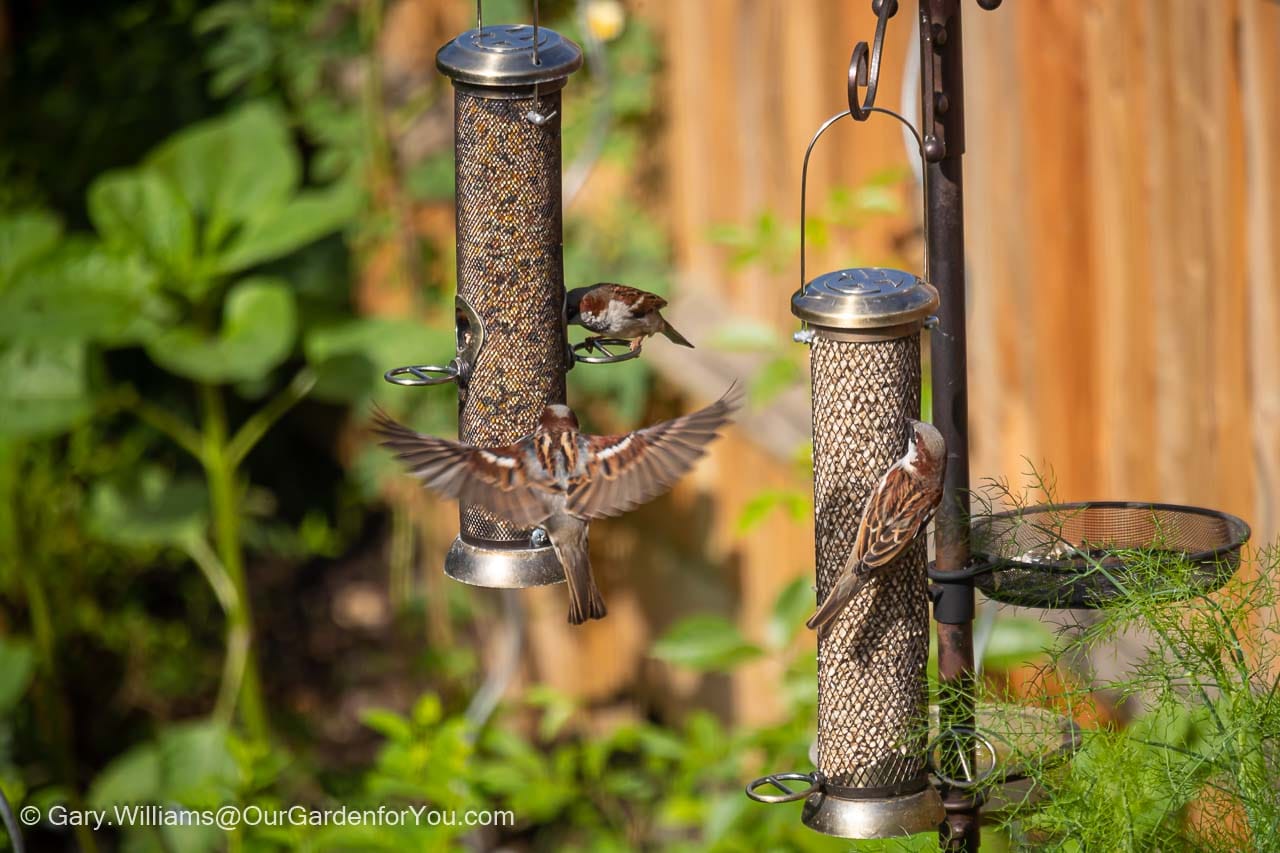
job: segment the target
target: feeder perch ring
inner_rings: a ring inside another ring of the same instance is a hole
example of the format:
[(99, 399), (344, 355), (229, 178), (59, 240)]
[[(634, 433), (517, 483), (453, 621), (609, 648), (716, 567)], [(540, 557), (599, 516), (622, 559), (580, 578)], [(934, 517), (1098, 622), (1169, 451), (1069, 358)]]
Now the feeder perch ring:
[[(985, 783), (995, 775), (998, 765), (996, 748), (988, 737), (972, 726), (952, 726), (940, 732), (928, 745), (929, 771), (940, 782), (949, 787), (960, 789), (969, 789), (977, 787)], [(981, 747), (984, 753), (975, 749), (975, 766), (969, 768), (964, 749), (957, 749), (956, 753), (960, 762), (960, 768), (965, 775), (961, 777), (955, 777), (941, 770), (935, 756), (946, 741), (962, 747), (966, 740), (971, 740)], [(984, 763), (985, 767), (978, 768), (978, 763)]]
[[(757, 778), (747, 785), (745, 789), (746, 795), (754, 801), (767, 804), (776, 804), (801, 800), (823, 789), (825, 780), (819, 772), (809, 773), (787, 772)], [(793, 789), (783, 783), (791, 781), (802, 781), (808, 783), (808, 787), (800, 790)], [(784, 793), (778, 794), (761, 793), (761, 789), (770, 785)]]
[(456, 361), (446, 366), (430, 365), (404, 366), (385, 371), (384, 380), (390, 383), (403, 386), (429, 386), (446, 384), (458, 381), (461, 374), (460, 365)]
[[(632, 348), (632, 341), (618, 338), (599, 338), (594, 340), (586, 340), (573, 345), (572, 352), (574, 360), (579, 363), (594, 364), (607, 364), (623, 362), (640, 357), (642, 347), (638, 345)], [(629, 349), (621, 353), (613, 353), (606, 347), (616, 347), (625, 345)], [(587, 354), (598, 351), (605, 354), (593, 356)]]

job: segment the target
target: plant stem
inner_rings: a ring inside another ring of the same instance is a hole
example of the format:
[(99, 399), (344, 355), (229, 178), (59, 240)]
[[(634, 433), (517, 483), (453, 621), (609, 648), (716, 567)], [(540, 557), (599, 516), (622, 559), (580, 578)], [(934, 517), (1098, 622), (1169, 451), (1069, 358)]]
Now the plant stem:
[[(80, 811), (85, 807), (76, 782), (75, 764), (69, 745), (71, 741), (71, 713), (62, 691), (56, 658), (56, 643), (48, 602), (37, 571), (31, 566), (23, 574), (27, 601), (41, 669), (44, 675), (44, 683), (38, 693), (37, 715), (47, 743), (51, 748), (59, 777), (67, 787), (69, 808)], [(75, 833), (80, 849), (86, 853), (96, 853), (96, 843), (89, 826), (76, 826)]]
[(240, 604), (236, 590), (221, 562), (203, 534), (190, 536), (184, 547), (188, 555), (201, 570), (219, 602), (227, 618), (227, 636), (222, 678), (214, 711), (215, 718), (228, 724), (232, 722), (243, 679), (246, 657), (251, 639), (241, 623), (230, 617)]
[(240, 496), (237, 478), (237, 466), (229, 454), (225, 406), (221, 389), (211, 385), (200, 385), (203, 414), (203, 445), (200, 457), (205, 469), (213, 519), (215, 549), (234, 591), (235, 607), (227, 614), (229, 639), (239, 648), (228, 648), (229, 660), (242, 654), (239, 697), (239, 710), (248, 733), (257, 740), (266, 740), (270, 733), (262, 695), (258, 668), (252, 641), (252, 622), (243, 560), (240, 519)]
[(187, 423), (163, 408), (142, 399), (132, 387), (124, 387), (119, 393), (118, 400), (120, 405), (134, 412), (140, 420), (164, 434), (197, 459), (201, 459), (202, 449), (201, 435)]
[(315, 372), (308, 367), (304, 367), (298, 372), (287, 386), (265, 406), (248, 418), (228, 443), (226, 455), (230, 465), (237, 467), (272, 426), (310, 392), (317, 380)]

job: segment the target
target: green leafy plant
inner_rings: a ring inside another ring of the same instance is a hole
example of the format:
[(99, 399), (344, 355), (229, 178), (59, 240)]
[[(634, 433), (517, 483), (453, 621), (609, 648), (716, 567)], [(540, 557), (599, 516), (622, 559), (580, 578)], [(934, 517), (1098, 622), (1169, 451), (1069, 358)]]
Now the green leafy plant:
[[(1051, 677), (1032, 701), (1072, 715), (1090, 705), (1099, 691), (1145, 710), (1128, 725), (1111, 724), (1084, 732), (1078, 752), (1066, 765), (1033, 755), (1018, 756), (1041, 794), (1007, 813), (1004, 826), (1022, 848), (1062, 850), (1274, 850), (1280, 843), (1280, 790), (1274, 785), (1280, 770), (1280, 707), (1277, 703), (1275, 624), (1269, 617), (1280, 600), (1276, 578), (1280, 556), (1273, 547), (1244, 552), (1234, 577), (1221, 590), (1207, 590), (1203, 567), (1192, 563), (1156, 523), (1150, 544), (1122, 549), (1101, 542), (1084, 549), (1077, 541), (1059, 540), (1080, 563), (1083, 580), (1100, 575), (1116, 593), (1093, 617), (1067, 630), (1047, 650), (1043, 673), (1070, 672), (1073, 662), (1108, 654), (1121, 640), (1140, 641), (1143, 649), (1126, 673), (1105, 681), (1077, 686)], [(1031, 469), (1029, 491), (1015, 493), (1005, 481), (992, 481), (974, 497), (984, 513), (1002, 510), (1012, 513), (1013, 525), (1034, 524), (1037, 540), (1055, 536), (1076, 509), (1039, 510), (1055, 504), (1053, 476)], [(1036, 503), (1037, 514), (1022, 521), (1021, 511)], [(1000, 551), (1002, 543), (984, 543), (986, 549)]]
[[(1254, 552), (1231, 583), (1219, 592), (1205, 593), (1194, 568), (1183, 558), (1172, 559), (1156, 542), (1151, 549), (1134, 549), (1115, 554), (1126, 564), (1119, 597), (1100, 613), (1100, 618), (1063, 645), (1060, 655), (1079, 655), (1134, 634), (1147, 638), (1145, 651), (1125, 679), (1102, 686), (1149, 708), (1128, 728), (1087, 732), (1081, 754), (1064, 770), (1036, 774), (1048, 795), (1043, 806), (1014, 818), (1016, 829), (1043, 849), (1088, 849), (1104, 840), (1109, 849), (1138, 851), (1155, 849), (1274, 850), (1280, 842), (1280, 793), (1274, 783), (1280, 772), (1280, 706), (1276, 702), (1274, 625), (1265, 616), (1277, 605), (1276, 575), (1280, 559), (1272, 548)], [(1109, 571), (1095, 554), (1091, 571)]]
[[(102, 409), (128, 409), (197, 460), (204, 474), (204, 494), (190, 481), (171, 483), (155, 472), (139, 476), (131, 494), (105, 483), (92, 501), (95, 531), (119, 544), (161, 544), (182, 548), (203, 571), (224, 610), (228, 626), (228, 660), (219, 707), (225, 717), (238, 702), (247, 728), (260, 738), (268, 731), (252, 647), (243, 553), (244, 460), (272, 425), (314, 387), (317, 372), (306, 365), (280, 386), (275, 374), (295, 352), (299, 330), (297, 300), (288, 282), (276, 276), (246, 273), (332, 232), (352, 216), (359, 194), (350, 182), (317, 189), (302, 187), (299, 160), (282, 117), (266, 104), (251, 104), (221, 118), (188, 128), (158, 148), (140, 167), (105, 174), (90, 187), (88, 207), (101, 240), (62, 236), (56, 220), (40, 212), (11, 216), (0, 222), (0, 242), (13, 248), (0, 272), (0, 358), (11, 361), (15, 381), (6, 385), (18, 416), (6, 419), (5, 429), (13, 438), (58, 432)], [(140, 345), (156, 366), (189, 383), (199, 402), (197, 423), (103, 375), (102, 350)], [(261, 407), (233, 429), (227, 410), (227, 388), (234, 386), (254, 397), (278, 387)]]

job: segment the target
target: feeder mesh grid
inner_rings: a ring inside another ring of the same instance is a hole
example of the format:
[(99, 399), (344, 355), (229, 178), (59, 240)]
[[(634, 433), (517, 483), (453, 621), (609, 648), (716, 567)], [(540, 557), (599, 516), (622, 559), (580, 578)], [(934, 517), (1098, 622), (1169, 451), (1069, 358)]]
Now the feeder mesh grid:
[[(897, 562), (873, 576), (818, 640), (818, 767), (831, 782), (847, 788), (875, 788), (904, 785), (924, 777), (927, 743), (927, 690), (928, 620), (925, 540), (921, 536)], [(838, 576), (854, 544), (864, 504), (885, 470), (906, 451), (905, 418), (920, 416), (920, 336), (912, 335), (886, 341), (848, 342), (816, 338), (811, 349), (818, 601), (823, 600)]]
[[(542, 94), (535, 108), (544, 114), (558, 114), (540, 128), (522, 117), (533, 105), (530, 100), (487, 99), (456, 91), (455, 95), (456, 213), (458, 292), (471, 306), (485, 327), (486, 339), (460, 404), (459, 431), (461, 440), (487, 446), (510, 444), (533, 431), (547, 402), (564, 402), (566, 353), (563, 320), (564, 291), (562, 245), (560, 92)], [(462, 534), (470, 539), (501, 543), (527, 542), (530, 531), (517, 528), (474, 505), (460, 508)]]

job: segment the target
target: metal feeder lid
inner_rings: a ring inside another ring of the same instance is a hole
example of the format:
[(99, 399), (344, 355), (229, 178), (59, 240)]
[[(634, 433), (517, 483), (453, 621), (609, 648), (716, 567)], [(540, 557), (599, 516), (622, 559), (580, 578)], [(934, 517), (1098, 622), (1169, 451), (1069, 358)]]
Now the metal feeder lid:
[(939, 307), (938, 291), (913, 274), (899, 270), (878, 268), (855, 268), (826, 273), (810, 281), (794, 294), (791, 301), (793, 314), (803, 321), (818, 327), (849, 330), (878, 329), (905, 325), (922, 321)]
[(534, 27), (527, 25), (490, 25), (467, 31), (441, 47), (436, 56), (437, 69), (457, 83), (486, 87), (522, 87), (564, 79), (583, 64), (583, 53), (577, 45), (554, 31), (543, 27), (538, 28), (538, 65), (533, 63), (533, 45)]

